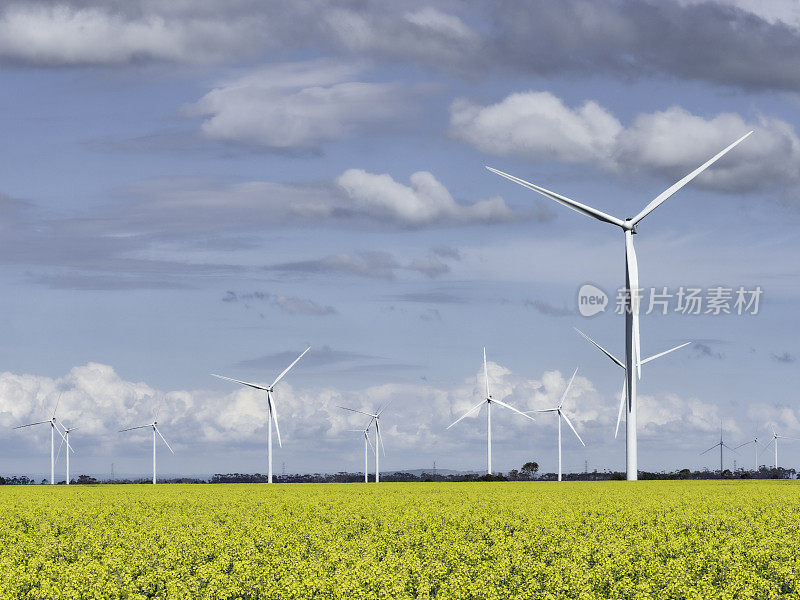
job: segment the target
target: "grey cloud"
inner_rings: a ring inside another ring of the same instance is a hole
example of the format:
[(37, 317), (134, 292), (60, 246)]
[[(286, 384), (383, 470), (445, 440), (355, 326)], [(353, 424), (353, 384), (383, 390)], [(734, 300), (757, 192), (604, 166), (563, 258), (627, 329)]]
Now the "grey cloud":
[(429, 257), (425, 259), (414, 258), (408, 266), (408, 270), (417, 271), (429, 277), (433, 278), (446, 273), (450, 271), (449, 266), (436, 258), (437, 257)]
[(783, 352), (782, 354), (778, 354), (772, 353), (771, 357), (774, 361), (785, 364), (792, 364), (796, 362), (796, 357), (788, 352)]
[(389, 299), (405, 302), (440, 304), (459, 304), (467, 302), (464, 298), (448, 292), (436, 291), (430, 292), (413, 292), (388, 296)]
[[(326, 345), (318, 348), (313, 347), (303, 359), (304, 367), (316, 368), (347, 363), (382, 360), (382, 357), (334, 349)], [(303, 350), (299, 349), (280, 352), (238, 362), (235, 366), (248, 369), (283, 368), (294, 360)]]
[(709, 344), (700, 342), (694, 342), (691, 346), (691, 355), (696, 358), (707, 358), (724, 359), (726, 355), (713, 349)]
[(368, 252), (361, 252), (355, 255), (345, 254), (340, 254), (319, 259), (290, 262), (264, 267), (266, 270), (293, 273), (327, 274), (345, 274), (378, 279), (393, 279), (399, 264), (390, 253), (379, 251), (370, 251)]
[(275, 295), (257, 291), (240, 293), (228, 290), (221, 300), (226, 303), (251, 302), (255, 301), (266, 302), (284, 312), (290, 314), (320, 316), (337, 314), (336, 309), (331, 306), (323, 306), (314, 301), (295, 297), (288, 297), (280, 295)]
[(576, 314), (574, 310), (569, 309), (565, 307), (558, 307), (545, 301), (533, 299), (527, 299), (524, 303), (525, 306), (532, 308), (541, 314), (548, 316), (559, 317), (573, 316)]
[(456, 248), (449, 247), (449, 246), (440, 245), (432, 248), (431, 250), (433, 254), (442, 258), (449, 258), (457, 261), (461, 259), (460, 251)]

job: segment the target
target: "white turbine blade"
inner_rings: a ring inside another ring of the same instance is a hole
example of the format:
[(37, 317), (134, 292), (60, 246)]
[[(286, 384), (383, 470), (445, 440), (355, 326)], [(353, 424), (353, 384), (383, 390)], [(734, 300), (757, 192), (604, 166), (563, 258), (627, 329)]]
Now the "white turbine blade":
[(578, 439), (584, 447), (586, 446), (575, 428), (568, 417), (567, 416), (563, 411), (561, 411), (561, 415), (572, 430), (574, 432)]
[(376, 419), (375, 423), (376, 429), (376, 439), (377, 439), (376, 443), (380, 443), (381, 449), (382, 451), (384, 456), (386, 456), (385, 448), (382, 437), (381, 433), (380, 433), (378, 421)]
[(752, 439), (751, 441), (746, 442), (735, 447), (734, 450), (738, 450), (737, 449), (750, 444), (753, 443), (754, 443)]
[(56, 454), (55, 463), (57, 464), (59, 460), (61, 451), (65, 441), (63, 438), (61, 442), (59, 445), (59, 446), (58, 450)]
[(28, 424), (22, 425), (14, 427), (13, 429), (19, 429), (23, 428), (37, 425), (41, 424), (50, 423), (50, 421), (41, 421), (43, 422), (39, 422)]
[(767, 444), (766, 443), (762, 449), (762, 451), (767, 449), (775, 440), (775, 438), (772, 438)]
[(449, 429), (466, 417), (474, 411), (482, 406), (487, 400), (480, 400), (482, 401), (471, 408), (459, 418), (448, 426), (446, 429)]
[(270, 387), (274, 387), (294, 366), (310, 349), (310, 347), (307, 347), (283, 372), (276, 378)]
[(720, 446), (722, 444), (718, 443), (713, 446), (705, 451), (700, 453), (700, 455), (703, 455), (708, 452)]
[(348, 411), (357, 413), (365, 415), (370, 417), (374, 419), (375, 415), (370, 413), (365, 412), (360, 410), (353, 409), (337, 405), (337, 407)]
[(773, 436), (774, 437), (778, 436), (773, 425), (770, 425), (770, 428), (772, 432)]
[(530, 420), (535, 420), (534, 418), (527, 414), (501, 401), (497, 400), (492, 400), (492, 402), (496, 403), (508, 409), (521, 415)]
[(626, 267), (628, 271), (629, 288), (632, 317), (633, 341), (633, 352), (634, 350), (633, 364), (636, 365), (638, 379), (641, 379), (640, 347), (639, 324), (639, 294), (638, 265), (632, 236), (626, 233)]
[(219, 375), (212, 373), (212, 376), (222, 379), (238, 383), (252, 388), (261, 390), (265, 391), (269, 389), (269, 388), (260, 385), (239, 380)]
[(527, 414), (534, 412), (542, 413), (549, 412), (555, 412), (559, 410), (558, 406), (557, 408), (545, 409), (537, 409), (530, 411), (524, 411), (526, 415)]
[(632, 223), (635, 225), (667, 199), (705, 170), (720, 158), (753, 133), (752, 130), (727, 147), (702, 165), (674, 184), (654, 199), (638, 214), (632, 219)]
[(53, 417), (55, 417), (58, 407), (59, 406), (61, 397), (63, 392), (60, 392), (57, 399), (57, 402), (54, 408), (53, 413)]
[(561, 408), (569, 390), (578, 371), (578, 367), (577, 366), (563, 393), (558, 406), (559, 410)]
[(269, 406), (270, 410), (270, 417), (273, 421), (275, 426), (279, 445), (282, 448), (281, 438), (278, 424), (276, 406), (271, 391), (267, 392)]
[(151, 427), (151, 425), (149, 424), (147, 425), (140, 426), (127, 428), (125, 429), (119, 430), (119, 432), (123, 432), (128, 431), (145, 428)]
[(485, 166), (490, 171), (547, 197), (584, 215), (596, 218), (598, 220), (623, 227), (624, 221), (603, 212), (541, 187), (498, 170), (491, 167)]
[(381, 409), (377, 412), (375, 416), (380, 416), (389, 405), (391, 404), (392, 400), (389, 400), (391, 401), (386, 402)]
[(174, 454), (173, 450), (167, 441), (156, 426), (153, 426), (155, 430), (170, 451)]
[(687, 342), (670, 349), (655, 355), (649, 357), (640, 361), (639, 365), (643, 365), (651, 361), (661, 357), (667, 354), (691, 344), (691, 342)]
[(617, 358), (601, 346), (591, 338), (579, 329), (574, 328), (576, 332), (577, 332), (597, 348), (616, 364), (624, 369), (625, 367), (624, 363)]
[(726, 448), (738, 454), (740, 454), (735, 450), (737, 449), (732, 448), (723, 442), (721, 445), (725, 448)]
[(627, 388), (627, 376), (624, 380), (622, 392), (621, 396), (617, 422), (615, 432), (615, 439), (617, 438), (619, 427), (624, 409), (625, 405)]
[(488, 399), (490, 396), (489, 384), (488, 371), (486, 355), (486, 350), (484, 346), (483, 351), (483, 356), (485, 380), (486, 390), (486, 398)]
[(800, 441), (800, 439), (786, 436), (778, 436), (778, 439), (786, 440), (799, 441)]

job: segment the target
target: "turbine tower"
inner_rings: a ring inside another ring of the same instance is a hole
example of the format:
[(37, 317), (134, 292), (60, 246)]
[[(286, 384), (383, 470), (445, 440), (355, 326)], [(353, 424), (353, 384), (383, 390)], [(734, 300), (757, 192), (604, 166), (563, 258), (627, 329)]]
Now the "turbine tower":
[(755, 462), (754, 463), (754, 471), (758, 472), (758, 456), (759, 452), (758, 437), (756, 436), (751, 440), (739, 445), (734, 448), (735, 451), (742, 447), (752, 444), (754, 445)]
[(275, 379), (271, 385), (265, 386), (238, 380), (215, 374), (211, 374), (215, 377), (226, 380), (235, 382), (248, 387), (267, 392), (267, 406), (268, 410), (267, 421), (268, 439), (267, 437), (268, 455), (268, 483), (273, 483), (272, 439), (272, 427), (274, 422), (280, 448), (282, 445), (277, 418), (277, 414), (273, 395), (274, 387), (311, 348), (308, 347)]
[[(389, 400), (381, 409), (375, 413), (370, 413), (350, 408), (339, 406), (337, 407), (345, 410), (365, 415), (370, 417), (369, 423), (363, 430), (366, 441), (369, 442), (368, 436), (367, 432), (374, 422), (376, 432), (375, 457), (375, 482), (379, 483), (380, 479), (379, 456), (378, 445), (386, 456), (385, 449), (379, 427), (379, 420), (380, 416), (390, 403)], [(365, 469), (366, 467), (366, 445), (365, 447)], [(367, 476), (365, 470), (365, 481), (367, 481)]]
[(362, 433), (364, 438), (364, 457), (365, 461), (364, 480), (365, 483), (368, 483), (368, 447), (373, 447), (369, 438), (368, 431), (369, 426), (363, 429), (358, 429), (350, 430), (348, 431)]
[(774, 443), (774, 453), (775, 469), (778, 469), (778, 440), (783, 439), (795, 441), (800, 441), (796, 438), (785, 436), (780, 435), (776, 433), (775, 429), (771, 425), (772, 434), (772, 438), (769, 443), (766, 444), (763, 449), (766, 450), (770, 445)]
[(65, 456), (66, 456), (66, 485), (70, 485), (70, 452), (74, 452), (69, 442), (69, 436), (70, 432), (75, 430), (78, 428), (76, 427), (67, 428), (62, 421), (60, 424), (63, 429), (64, 436), (57, 452), (56, 461), (57, 463), (61, 450), (65, 443), (67, 448)]
[(154, 418), (154, 421), (148, 424), (124, 429), (118, 432), (123, 432), (140, 429), (152, 428), (153, 432), (153, 474), (152, 483), (157, 484), (156, 476), (157, 472), (156, 443), (156, 433), (160, 437), (169, 450), (174, 454), (173, 450), (168, 443), (157, 427), (157, 422)]
[(55, 485), (55, 450), (54, 441), (56, 432), (64, 440), (64, 436), (57, 426), (56, 412), (59, 404), (61, 395), (60, 393), (52, 416), (49, 420), (22, 425), (13, 428), (16, 429), (20, 429), (43, 424), (49, 424), (51, 429), (50, 434), (50, 484)]
[(577, 366), (563, 393), (558, 405), (556, 407), (548, 409), (540, 409), (532, 412), (538, 412), (542, 413), (549, 412), (556, 412), (558, 417), (558, 481), (562, 481), (562, 428), (561, 423), (563, 419), (574, 433), (582, 445), (585, 447), (585, 444), (567, 416), (562, 410), (562, 406), (579, 368)]
[(621, 228), (624, 234), (625, 244), (625, 288), (627, 292), (625, 311), (625, 361), (622, 365), (625, 369), (625, 385), (622, 395), (627, 399), (626, 424), (626, 467), (628, 480), (636, 480), (638, 476), (637, 431), (637, 404), (636, 385), (641, 376), (640, 343), (639, 326), (639, 299), (638, 266), (633, 240), (639, 222), (670, 197), (754, 132), (750, 131), (656, 197), (637, 215), (623, 220), (526, 181), (487, 166), (490, 171), (545, 196), (582, 214)]
[(722, 427), (720, 427), (720, 438), (719, 442), (710, 448), (700, 454), (701, 456), (705, 454), (718, 447), (720, 451), (720, 470), (719, 468), (720, 475), (723, 471), (723, 448), (726, 448), (738, 454), (736, 450), (727, 445), (723, 440), (723, 436)]
[(495, 403), (523, 416), (528, 419), (535, 420), (530, 416), (503, 402), (492, 397), (489, 387), (488, 370), (486, 356), (486, 351), (484, 346), (483, 353), (483, 361), (485, 380), (486, 397), (483, 399), (446, 428), (449, 429), (475, 411), (480, 409), (484, 403), (487, 405), (487, 474), (492, 475), (492, 447), (491, 424), (491, 405)]

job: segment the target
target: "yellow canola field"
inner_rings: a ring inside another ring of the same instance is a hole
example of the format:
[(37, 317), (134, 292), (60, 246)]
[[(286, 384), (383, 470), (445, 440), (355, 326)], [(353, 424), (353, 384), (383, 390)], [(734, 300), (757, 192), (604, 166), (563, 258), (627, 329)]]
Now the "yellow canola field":
[(125, 598), (375, 599), (392, 598), (481, 599), (679, 599), (800, 598), (800, 488), (795, 481), (674, 482), (482, 483), (230, 485), (6, 486), (0, 489), (0, 599)]

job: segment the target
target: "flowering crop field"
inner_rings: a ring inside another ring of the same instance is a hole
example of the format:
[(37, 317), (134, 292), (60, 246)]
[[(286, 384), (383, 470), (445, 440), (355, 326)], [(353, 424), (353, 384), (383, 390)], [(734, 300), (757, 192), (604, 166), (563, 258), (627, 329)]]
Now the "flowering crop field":
[(525, 483), (310, 484), (248, 485), (7, 486), (0, 489), (0, 598), (172, 598), (331, 599), (430, 598), (453, 599), (577, 599), (800, 598), (800, 481), (679, 482)]

